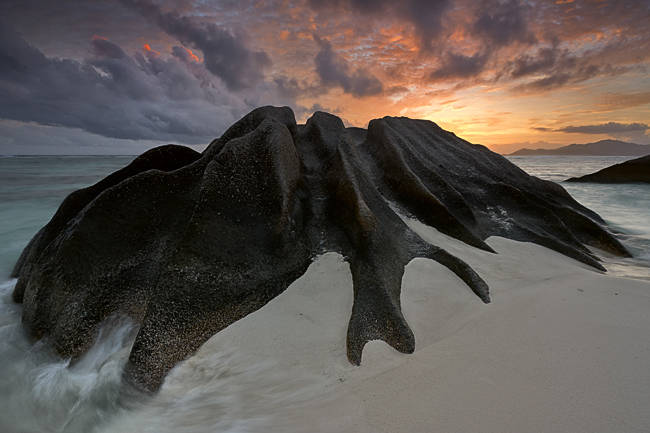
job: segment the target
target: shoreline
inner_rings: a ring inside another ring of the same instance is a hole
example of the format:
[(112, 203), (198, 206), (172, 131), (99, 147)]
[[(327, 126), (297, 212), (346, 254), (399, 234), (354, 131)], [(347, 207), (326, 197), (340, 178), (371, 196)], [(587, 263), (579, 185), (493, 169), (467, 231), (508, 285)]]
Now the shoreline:
[[(204, 368), (210, 366), (219, 352), (235, 346), (240, 369), (249, 360), (267, 360), (273, 367), (252, 372), (261, 390), (272, 389), (265, 401), (254, 399), (255, 415), (263, 420), (258, 431), (288, 432), (350, 432), (501, 432), (507, 431), (642, 432), (650, 430), (650, 420), (645, 403), (650, 400), (650, 335), (650, 282), (608, 276), (538, 245), (494, 237), (487, 241), (500, 254), (492, 254), (470, 247), (412, 220), (419, 234), (469, 262), (491, 286), (493, 302), (484, 306), (451, 271), (428, 259), (415, 259), (408, 264), (403, 280), (402, 309), (417, 338), (415, 354), (400, 354), (381, 341), (369, 342), (364, 349), (361, 367), (350, 366), (345, 356), (345, 334), (352, 298), (348, 265), (334, 252), (319, 257), (304, 275), (270, 303), (211, 338), (195, 355), (172, 370), (156, 399), (158, 408), (167, 407), (192, 383), (199, 384), (206, 380)], [(136, 420), (152, 420), (150, 414), (132, 417), (130, 427), (141, 425)], [(204, 397), (209, 398), (212, 387), (206, 386)]]
[(207, 341), (196, 354), (174, 367), (157, 395), (129, 410), (120, 410), (92, 431), (104, 433), (130, 431), (183, 432), (206, 431), (206, 425), (223, 432), (409, 432), (558, 432), (644, 432), (650, 430), (650, 416), (645, 409), (650, 398), (650, 334), (650, 282), (607, 275), (539, 245), (495, 237), (486, 240), (498, 255), (473, 248), (411, 218), (403, 218), (419, 236), (462, 258), (490, 284), (492, 303), (485, 306), (453, 272), (430, 259), (416, 258), (407, 265), (402, 282), (401, 308), (416, 337), (416, 349), (414, 354), (402, 355), (381, 341), (367, 343), (360, 368), (347, 362), (345, 340), (353, 299), (349, 266), (338, 253), (327, 253), (318, 257), (303, 275), (267, 305), (227, 327)]

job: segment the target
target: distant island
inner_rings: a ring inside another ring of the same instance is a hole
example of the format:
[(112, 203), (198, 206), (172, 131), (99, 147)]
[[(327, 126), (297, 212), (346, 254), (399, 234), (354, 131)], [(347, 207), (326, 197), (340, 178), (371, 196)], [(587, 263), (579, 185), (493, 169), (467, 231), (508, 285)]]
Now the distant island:
[(510, 156), (522, 156), (545, 155), (580, 155), (603, 156), (641, 156), (650, 154), (650, 145), (644, 145), (626, 142), (618, 140), (602, 140), (597, 142), (580, 144), (573, 144), (553, 149), (535, 149), (523, 148), (507, 155)]

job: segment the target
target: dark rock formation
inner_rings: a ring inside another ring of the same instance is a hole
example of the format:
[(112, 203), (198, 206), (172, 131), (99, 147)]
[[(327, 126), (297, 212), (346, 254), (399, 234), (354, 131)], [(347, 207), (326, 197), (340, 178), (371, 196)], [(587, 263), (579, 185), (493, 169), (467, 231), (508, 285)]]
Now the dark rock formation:
[(640, 156), (650, 153), (650, 146), (632, 143), (616, 140), (602, 140), (597, 142), (580, 144), (572, 144), (553, 149), (548, 149), (540, 148), (536, 149), (522, 148), (508, 155), (510, 156), (523, 156), (546, 155), (580, 155), (603, 156)]
[(290, 108), (261, 107), (248, 114), (200, 154), (178, 146), (166, 146), (147, 152), (125, 168), (93, 186), (70, 195), (53, 218), (31, 241), (13, 271), (19, 280), (13, 298), (24, 303), (23, 323), (35, 338), (49, 336), (58, 353), (76, 358), (91, 346), (100, 322), (114, 313), (127, 314), (141, 324), (124, 376), (138, 387), (155, 391), (173, 365), (189, 356), (213, 334), (264, 305), (301, 275), (316, 255), (326, 251), (339, 251), (349, 260), (354, 284), (354, 302), (347, 338), (349, 362), (360, 364), (364, 343), (378, 338), (405, 353), (414, 351), (414, 337), (400, 310), (400, 290), (404, 267), (413, 257), (427, 257), (442, 263), (459, 276), (485, 302), (489, 302), (488, 286), (467, 264), (438, 247), (426, 243), (404, 223), (397, 210), (413, 216), (474, 247), (492, 251), (483, 240), (492, 235), (539, 243), (599, 269), (604, 269), (585, 245), (592, 245), (623, 256), (628, 253), (606, 229), (598, 215), (577, 203), (557, 184), (532, 177), (489, 149), (466, 142), (429, 121), (385, 117), (371, 122), (368, 129), (346, 128), (339, 118), (319, 111), (303, 125), (297, 125)]
[(570, 182), (583, 182), (606, 183), (650, 183), (650, 154), (646, 156), (610, 166), (594, 173), (575, 178), (571, 178), (566, 181)]

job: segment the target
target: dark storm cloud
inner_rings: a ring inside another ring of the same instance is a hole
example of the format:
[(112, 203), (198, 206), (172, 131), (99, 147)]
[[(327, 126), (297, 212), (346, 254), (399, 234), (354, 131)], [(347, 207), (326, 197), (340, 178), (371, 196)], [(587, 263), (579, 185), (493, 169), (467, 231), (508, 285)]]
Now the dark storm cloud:
[(384, 92), (388, 95), (395, 95), (407, 93), (409, 90), (407, 87), (403, 86), (393, 86), (389, 88)]
[(427, 76), (430, 81), (434, 81), (453, 79), (467, 79), (479, 76), (484, 72), (490, 60), (500, 48), (504, 47), (517, 42), (527, 44), (535, 44), (536, 40), (529, 27), (524, 5), (518, 0), (500, 1), (490, 1), (479, 2), (474, 12), (475, 16), (471, 29), (472, 36), (476, 38), (479, 43), (479, 50), (473, 54), (469, 55), (448, 49), (440, 57), (440, 64)]
[(412, 24), (416, 33), (420, 39), (422, 48), (430, 49), (434, 40), (443, 32), (443, 16), (451, 6), (451, 0), (407, 0), (399, 2), (392, 0), (336, 0), (332, 1), (308, 0), (314, 10), (337, 9), (349, 9), (365, 15), (397, 17)]
[(138, 14), (109, 0), (71, 0), (59, 1), (37, 0), (1, 0), (0, 5), (0, 17), (21, 31), (27, 40), (43, 52), (63, 57), (76, 58), (86, 53), (88, 40), (94, 35), (107, 36), (124, 48), (138, 36), (151, 34), (158, 29), (152, 24), (144, 23)]
[(570, 55), (568, 50), (560, 50), (555, 44), (554, 46), (541, 48), (533, 55), (526, 53), (518, 56), (509, 64), (510, 73), (511, 77), (518, 78), (541, 72), (546, 72), (558, 66), (565, 68), (573, 67), (576, 62), (576, 58)]
[(566, 48), (561, 48), (557, 40), (550, 46), (537, 48), (537, 52), (520, 54), (514, 59), (508, 62), (503, 69), (503, 74), (497, 79), (519, 79), (531, 76), (542, 76), (514, 87), (514, 91), (542, 91), (549, 90), (573, 83), (577, 83), (600, 76), (622, 74), (635, 68), (628, 66), (617, 66), (602, 62), (607, 57), (606, 53), (612, 50), (615, 44), (588, 51), (579, 56), (572, 53)]
[(482, 3), (475, 22), (473, 26), (473, 31), (477, 36), (485, 38), (493, 45), (500, 46), (504, 46), (514, 42), (531, 43), (535, 42), (535, 38), (528, 27), (528, 20), (525, 14), (524, 4), (517, 0), (510, 0), (505, 2), (497, 1), (487, 1)]
[(96, 55), (100, 57), (110, 58), (115, 59), (121, 59), (127, 56), (125, 52), (117, 45), (105, 39), (99, 38), (94, 38), (92, 42), (93, 49)]
[(315, 58), (316, 71), (324, 86), (341, 86), (344, 92), (360, 97), (380, 94), (383, 90), (383, 85), (378, 79), (367, 71), (362, 69), (352, 70), (347, 62), (333, 51), (331, 44), (327, 41), (315, 36), (313, 37), (320, 49)]
[[(650, 99), (645, 80), (650, 59), (650, 2), (634, 0), (576, 0), (569, 2), (515, 0), (296, 0), (236, 0), (218, 1), (190, 0), (65, 0), (0, 0), (0, 16), (20, 30), (23, 37), (12, 36), (4, 25), (0, 31), (0, 118), (79, 128), (108, 136), (203, 143), (254, 106), (268, 103), (293, 106), (305, 116), (320, 103), (362, 123), (381, 109), (394, 113), (421, 105), (421, 99), (459, 101), (456, 107), (468, 105), (461, 95), (452, 96), (460, 89), (480, 84), (486, 92), (502, 88), (517, 93), (542, 93), (563, 88), (593, 96), (574, 103), (584, 114), (632, 109), (637, 113), (626, 121), (643, 120), (643, 108)], [(354, 103), (351, 98), (380, 94), (385, 107)], [(346, 92), (339, 103), (326, 93), (335, 86)], [(489, 97), (508, 98), (514, 95), (478, 92), (479, 103)], [(549, 96), (563, 102), (571, 96), (558, 91)], [(318, 45), (310, 38), (314, 32), (323, 40)], [(144, 43), (151, 45), (152, 51), (141, 51)], [(42, 127), (53, 134), (59, 128)], [(575, 108), (563, 109), (565, 117)], [(69, 138), (78, 130), (68, 129)], [(269, 56), (275, 60), (271, 71)]]
[(82, 62), (74, 60), (47, 57), (27, 42), (7, 25), (0, 26), (0, 118), (75, 128), (112, 138), (171, 140), (189, 143), (200, 143), (216, 136), (242, 112), (248, 109), (243, 102), (201, 76), (201, 69), (192, 70), (190, 66), (174, 57), (163, 58), (154, 54), (129, 56), (117, 45), (101, 38), (91, 41), (95, 56)]
[(403, 17), (414, 24), (417, 33), (421, 39), (422, 47), (426, 49), (430, 49), (433, 41), (441, 34), (443, 29), (442, 20), (445, 13), (451, 5), (451, 1), (447, 0), (412, 0), (401, 3), (397, 8), (398, 15)]
[(280, 92), (285, 95), (295, 98), (302, 94), (305, 90), (305, 86), (301, 83), (300, 83), (298, 79), (281, 75), (273, 78), (274, 81)]
[(429, 78), (433, 81), (454, 78), (466, 78), (475, 76), (482, 72), (487, 62), (489, 57), (487, 53), (477, 53), (471, 56), (467, 56), (460, 54), (449, 52), (444, 57), (442, 64), (430, 74)]
[(261, 82), (264, 77), (264, 69), (271, 65), (271, 61), (268, 55), (263, 51), (254, 51), (248, 48), (244, 43), (241, 36), (237, 36), (230, 32), (212, 23), (199, 23), (186, 16), (182, 16), (175, 12), (163, 12), (160, 7), (148, 1), (136, 0), (121, 0), (122, 3), (137, 10), (146, 19), (152, 20), (158, 24), (162, 30), (175, 37), (183, 44), (199, 50), (203, 53), (205, 66), (211, 73), (223, 80), (227, 87), (232, 90), (239, 90), (252, 87)]
[(618, 66), (618, 67), (607, 64), (602, 65), (590, 64), (583, 64), (568, 69), (556, 68), (552, 70), (545, 76), (514, 87), (512, 90), (516, 92), (525, 92), (546, 91), (558, 88), (573, 83), (577, 83), (601, 76), (622, 74), (633, 69), (632, 67)]
[(609, 122), (607, 123), (591, 125), (573, 126), (569, 126), (556, 130), (561, 132), (572, 133), (597, 134), (611, 134), (635, 132), (643, 132), (650, 129), (650, 125), (642, 123), (627, 123)]
[(280, 74), (274, 76), (269, 84), (272, 85), (276, 93), (292, 101), (301, 97), (317, 97), (327, 92), (328, 88), (321, 83), (306, 79), (299, 79)]

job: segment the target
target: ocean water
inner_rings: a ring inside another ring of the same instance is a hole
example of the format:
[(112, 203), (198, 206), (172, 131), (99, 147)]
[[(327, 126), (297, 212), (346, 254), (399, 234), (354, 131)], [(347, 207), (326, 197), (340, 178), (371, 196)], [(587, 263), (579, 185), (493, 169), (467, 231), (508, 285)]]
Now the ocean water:
[(7, 279), (20, 253), (30, 239), (52, 216), (64, 198), (71, 192), (90, 185), (131, 162), (135, 156), (34, 156), (6, 157), (0, 156), (0, 281)]
[(559, 183), (580, 203), (598, 213), (607, 223), (633, 255), (631, 259), (623, 259), (606, 255), (602, 252), (598, 252), (599, 256), (603, 257), (605, 266), (610, 274), (620, 276), (645, 279), (650, 280), (650, 184), (614, 184), (574, 183), (564, 182), (567, 178), (581, 176), (630, 159), (635, 157), (605, 156), (529, 156), (525, 157), (511, 156), (508, 159), (530, 174), (541, 178)]
[(131, 392), (121, 393), (121, 373), (138, 329), (132, 322), (118, 317), (111, 318), (102, 325), (95, 345), (79, 360), (72, 363), (53, 354), (46, 341), (31, 342), (21, 326), (21, 306), (12, 302), (11, 295), (16, 281), (9, 278), (16, 260), (33, 235), (50, 219), (63, 199), (73, 191), (92, 184), (129, 163), (135, 156), (52, 156), (0, 157), (0, 433), (198, 433), (202, 432), (239, 433), (267, 431), (266, 426), (288, 408), (297, 408), (323, 387), (311, 377), (304, 377), (287, 368), (277, 368), (273, 361), (253, 359), (227, 349), (194, 356), (191, 362), (168, 376), (163, 389), (154, 398)]
[[(46, 341), (34, 343), (28, 340), (20, 324), (21, 308), (10, 300), (15, 281), (9, 279), (10, 272), (20, 253), (31, 238), (51, 217), (65, 196), (76, 189), (89, 185), (129, 163), (134, 156), (40, 156), (36, 157), (0, 157), (0, 433), (60, 432), (246, 432), (263, 431), (269, 412), (283, 406), (295, 405), (302, 397), (296, 393), (297, 386), (290, 386), (296, 378), (278, 373), (268, 363), (237, 359), (237, 353), (214, 353), (199, 362), (203, 367), (187, 371), (165, 385), (165, 392), (151, 399), (140, 396), (120, 397), (120, 375), (137, 329), (136, 325), (124, 319), (111, 318), (103, 326), (95, 346), (80, 360), (73, 364), (52, 354)], [(635, 257), (628, 259), (605, 257), (605, 265), (611, 273), (625, 277), (650, 279), (650, 185), (611, 185), (563, 183), (564, 188), (581, 203), (599, 213), (619, 235)], [(533, 175), (560, 183), (569, 177), (585, 174), (628, 159), (624, 157), (508, 157), (511, 161)]]

